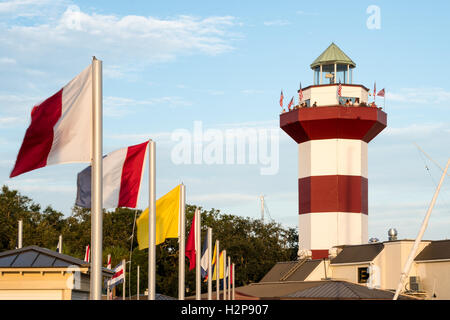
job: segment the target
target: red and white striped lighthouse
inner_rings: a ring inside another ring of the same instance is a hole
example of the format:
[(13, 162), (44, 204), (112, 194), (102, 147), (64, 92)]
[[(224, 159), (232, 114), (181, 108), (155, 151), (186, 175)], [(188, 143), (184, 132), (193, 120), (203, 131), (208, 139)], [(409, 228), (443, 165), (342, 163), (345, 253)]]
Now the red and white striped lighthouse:
[(379, 108), (368, 103), (369, 89), (362, 85), (353, 84), (353, 69), (357, 65), (333, 43), (310, 65), (314, 72), (314, 85), (301, 89), (303, 93), (303, 100), (298, 108), (280, 115), (280, 127), (298, 143), (299, 157), (298, 165), (299, 223), (299, 251), (304, 255), (311, 255), (312, 259), (328, 257), (329, 249), (335, 246), (367, 243), (368, 239), (368, 143), (386, 127), (387, 115)]

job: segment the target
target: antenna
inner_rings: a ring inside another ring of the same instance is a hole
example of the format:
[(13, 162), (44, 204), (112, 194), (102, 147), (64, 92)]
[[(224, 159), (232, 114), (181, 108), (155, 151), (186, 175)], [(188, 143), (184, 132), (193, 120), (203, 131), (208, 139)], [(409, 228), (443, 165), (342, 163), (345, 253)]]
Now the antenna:
[(260, 195), (261, 212), (261, 220), (264, 224), (264, 218), (265, 206), (264, 201), (265, 201), (264, 197), (265, 197), (264, 195)]

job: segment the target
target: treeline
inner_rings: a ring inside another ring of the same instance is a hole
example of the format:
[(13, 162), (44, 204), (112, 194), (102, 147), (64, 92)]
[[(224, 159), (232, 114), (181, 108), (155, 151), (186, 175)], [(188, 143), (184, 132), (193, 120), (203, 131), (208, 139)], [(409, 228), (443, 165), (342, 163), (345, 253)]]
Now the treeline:
[[(207, 226), (213, 229), (213, 244), (217, 238), (220, 242), (220, 250), (227, 249), (227, 254), (236, 265), (236, 287), (259, 281), (276, 262), (296, 259), (298, 247), (298, 235), (295, 228), (285, 228), (277, 223), (263, 223), (258, 220), (227, 214), (222, 214), (217, 209), (202, 210), (202, 240), (206, 235)], [(84, 258), (85, 248), (90, 242), (90, 210), (74, 206), (71, 216), (67, 217), (49, 206), (43, 210), (39, 204), (15, 190), (11, 190), (3, 185), (0, 196), (0, 251), (14, 249), (17, 245), (17, 236), (18, 220), (23, 220), (23, 246), (35, 245), (56, 251), (59, 235), (63, 234), (63, 253), (80, 259)], [(148, 254), (146, 250), (138, 250), (136, 234), (135, 218), (139, 217), (141, 210), (119, 208), (113, 211), (105, 211), (103, 219), (103, 264), (106, 265), (107, 254), (111, 254), (113, 267), (123, 259), (129, 261), (131, 256), (131, 280), (126, 286), (126, 296), (131, 289), (132, 296), (137, 293), (136, 270), (140, 265), (140, 292), (143, 293), (147, 287)], [(174, 297), (178, 297), (178, 239), (169, 239), (157, 247), (156, 258), (157, 275), (156, 280), (156, 289), (158, 293)], [(186, 297), (195, 294), (195, 269), (188, 271), (189, 262), (186, 258)], [(188, 234), (196, 206), (186, 205), (186, 237)], [(121, 295), (121, 284), (117, 289), (117, 294)], [(128, 273), (130, 264), (126, 264)], [(204, 293), (206, 289), (206, 282), (203, 288)], [(132, 236), (134, 225), (134, 236)]]

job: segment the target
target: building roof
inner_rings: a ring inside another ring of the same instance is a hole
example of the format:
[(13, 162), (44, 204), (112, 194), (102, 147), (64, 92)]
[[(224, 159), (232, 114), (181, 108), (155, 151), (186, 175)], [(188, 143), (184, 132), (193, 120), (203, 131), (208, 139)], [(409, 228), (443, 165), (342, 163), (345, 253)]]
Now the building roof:
[[(282, 262), (276, 263), (268, 273), (262, 278), (260, 282), (269, 282), (280, 281), (291, 270), (296, 267), (299, 261), (290, 261), (288, 262)], [(285, 279), (282, 281), (304, 281), (315, 268), (320, 264), (321, 260), (306, 260), (301, 266)]]
[(312, 69), (320, 65), (331, 64), (337, 63), (338, 64), (347, 64), (351, 66), (352, 67), (356, 67), (356, 65), (335, 43), (331, 43), (331, 45), (317, 58), (314, 61), (310, 66)]
[[(65, 254), (61, 254), (55, 251), (49, 250), (49, 249), (36, 246), (30, 246), (22, 248), (6, 251), (0, 253), (0, 268), (62, 268), (75, 265), (81, 267), (90, 267), (90, 263), (84, 261)], [(105, 268), (102, 268), (104, 272), (113, 274), (113, 271)]]
[(382, 251), (384, 247), (384, 243), (370, 243), (368, 244), (343, 246), (342, 250), (335, 258), (331, 260), (331, 264), (352, 263), (370, 262)]
[[(321, 281), (302, 281), (280, 282), (255, 283), (247, 286), (236, 288), (236, 294), (251, 297), (257, 297), (261, 299), (347, 299), (387, 299), (391, 300), (394, 296), (394, 292), (372, 288), (365, 286), (351, 283), (346, 281), (326, 280)], [(416, 299), (401, 294), (398, 299)]]
[(440, 240), (438, 241), (433, 241), (428, 245), (418, 254), (414, 260), (418, 261), (441, 260), (450, 259), (450, 240)]

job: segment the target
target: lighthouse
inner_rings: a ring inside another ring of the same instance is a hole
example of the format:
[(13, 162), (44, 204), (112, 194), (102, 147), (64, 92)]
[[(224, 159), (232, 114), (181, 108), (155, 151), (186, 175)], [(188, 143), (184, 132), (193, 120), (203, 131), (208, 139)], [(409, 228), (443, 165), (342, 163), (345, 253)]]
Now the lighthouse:
[(280, 126), (298, 145), (298, 204), (299, 226), (299, 255), (314, 259), (327, 258), (332, 247), (342, 245), (353, 245), (367, 243), (368, 239), (368, 143), (373, 139), (387, 126), (387, 114), (373, 103), (369, 101), (369, 89), (363, 85), (352, 83), (356, 64), (333, 42), (310, 66), (313, 71), (314, 80), (312, 85), (299, 90), (299, 95), (302, 99), (297, 107), (280, 115)]

